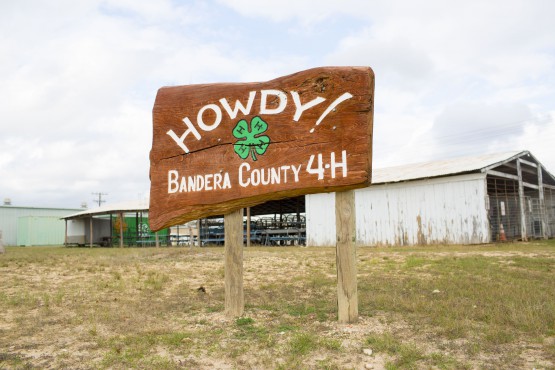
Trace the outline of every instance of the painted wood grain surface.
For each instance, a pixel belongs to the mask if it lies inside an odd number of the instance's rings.
[[[323,67],[304,71],[265,82],[191,85],[160,88],[153,109],[153,141],[150,157],[151,192],[149,218],[152,230],[156,230],[203,217],[226,214],[237,209],[256,205],[266,201],[306,194],[359,188],[369,185],[371,178],[371,167],[374,85],[374,74],[369,67]]]

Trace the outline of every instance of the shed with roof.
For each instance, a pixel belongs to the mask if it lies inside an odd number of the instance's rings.
[[[528,240],[532,238],[549,238],[555,236],[555,177],[528,151],[518,151],[459,158],[406,165],[373,170],[371,187],[355,190],[357,243],[361,245],[379,245],[477,244],[508,240]],[[333,212],[328,211],[334,207],[334,193],[306,195],[306,217],[307,245],[335,245],[335,220]]]

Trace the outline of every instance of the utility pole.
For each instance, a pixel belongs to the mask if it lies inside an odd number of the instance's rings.
[[[91,193],[91,194],[96,196],[95,199],[96,197],[98,198],[93,200],[95,201],[93,202],[98,203],[99,208],[103,202],[104,204],[106,201],[102,199],[103,194],[104,195],[108,195],[107,193],[95,192]]]

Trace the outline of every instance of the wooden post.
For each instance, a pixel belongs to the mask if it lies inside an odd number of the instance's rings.
[[[121,211],[119,215],[120,219],[119,229],[120,235],[120,248],[123,248],[123,227],[124,219],[123,214]]]
[[[251,245],[251,220],[250,207],[247,207],[246,210],[246,247],[250,247]]]
[[[337,241],[336,246],[337,275],[338,315],[338,321],[341,323],[355,323],[358,319],[358,304],[357,281],[356,250],[355,244],[356,238],[356,220],[354,196],[354,191],[337,192],[335,195],[336,199],[335,204]]]
[[[518,186],[519,202],[520,206],[521,230],[521,237],[522,241],[527,241],[527,229],[525,207],[524,189],[523,184],[522,176],[521,163],[519,159],[517,159],[517,166]]]
[[[94,247],[93,246],[93,217],[91,214],[89,226],[90,226],[90,236],[89,240],[90,244],[90,248]]]
[[[158,232],[155,232],[155,244],[156,248],[159,248],[160,244],[159,246],[159,237]]]
[[[244,310],[243,273],[243,209],[239,209],[224,216],[225,244],[225,312],[228,317],[237,317],[242,315]]]

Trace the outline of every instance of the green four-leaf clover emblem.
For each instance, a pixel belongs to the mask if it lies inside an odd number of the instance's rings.
[[[243,119],[238,122],[232,132],[235,138],[240,139],[234,145],[234,150],[242,159],[246,159],[250,154],[254,162],[257,160],[256,154],[263,155],[266,151],[270,142],[270,138],[266,135],[262,135],[268,128],[268,124],[258,116],[255,116],[251,121],[249,130],[249,123]]]

